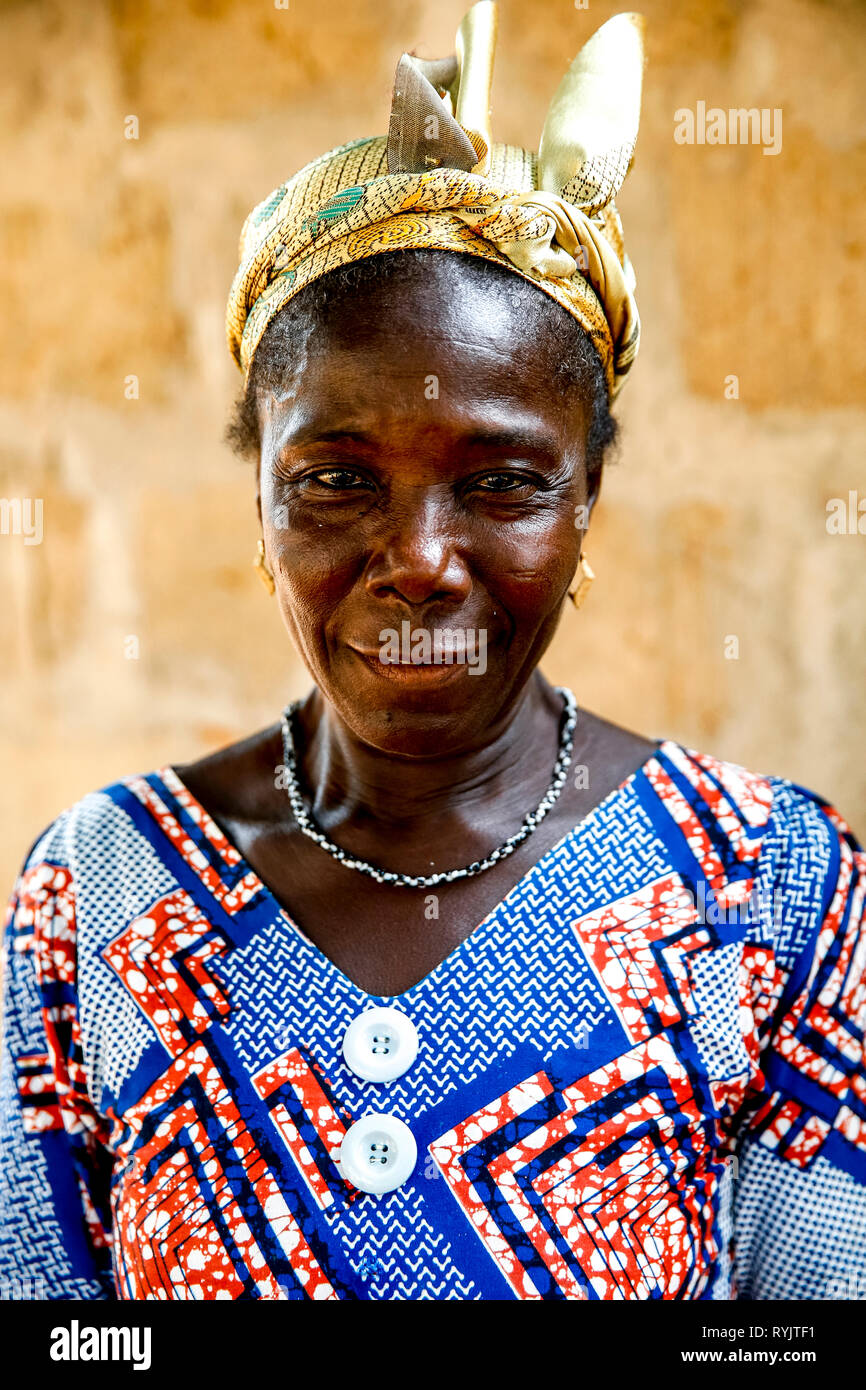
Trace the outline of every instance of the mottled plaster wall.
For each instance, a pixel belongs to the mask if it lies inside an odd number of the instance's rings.
[[[0,497],[43,499],[43,543],[0,534],[0,630],[7,659],[2,691],[2,857],[7,884],[34,834],[73,798],[120,775],[196,755],[268,722],[307,679],[250,565],[257,535],[252,478],[221,441],[238,376],[223,343],[223,311],[242,219],[250,206],[307,159],[340,141],[385,129],[393,65],[404,47],[433,57],[450,51],[461,2],[294,0],[283,10],[268,0],[69,0],[5,5],[0,13],[0,359]],[[837,0],[647,0],[648,63],[639,158],[619,201],[638,278],[644,333],[640,363],[622,398],[623,450],[607,477],[587,547],[599,579],[582,613],[567,613],[545,668],[589,705],[630,726],[807,783],[831,798],[866,835],[864,536],[827,534],[827,499],[866,494],[866,287],[862,201],[866,178],[866,6]],[[496,138],[535,144],[549,97],[579,43],[617,7],[593,0],[587,11],[561,0],[503,0],[493,111]],[[674,111],[697,104],[782,108],[783,149],[675,144]],[[738,377],[739,398],[725,398],[729,376]]]

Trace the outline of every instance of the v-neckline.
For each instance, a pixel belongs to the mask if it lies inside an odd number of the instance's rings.
[[[406,990],[396,994],[380,995],[366,990],[345,973],[303,930],[289,911],[187,786],[172,764],[164,766],[158,774],[162,778],[168,772],[174,785],[197,811],[197,821],[210,841],[224,843],[235,859],[235,867],[247,882],[255,885],[278,919],[284,921],[314,957],[323,973],[335,976],[344,986],[375,1006],[393,1006],[408,1000],[416,991],[433,986],[440,973],[445,973],[478,937],[486,932],[513,900],[522,896],[532,881],[545,877],[553,860],[567,843],[576,839],[621,796],[626,793],[654,759],[668,748],[680,746],[670,739],[659,739],[646,759],[615,787],[532,864],[508,891],[446,956]]]

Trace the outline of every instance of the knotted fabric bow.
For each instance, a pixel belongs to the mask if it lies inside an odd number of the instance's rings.
[[[247,375],[264,330],[283,306],[307,284],[344,263],[406,248],[446,249],[495,260],[532,282],[566,308],[584,327],[602,362],[611,398],[617,394],[637,354],[640,326],[634,295],[635,284],[614,199],[632,163],[638,128],[643,61],[643,18],[633,13],[614,16],[589,39],[564,77],[547,113],[538,154],[490,140],[489,99],[496,28],[494,0],[482,0],[467,13],[456,36],[456,57],[429,63],[404,54],[397,68],[388,136],[354,141],[314,160],[257,206],[245,221],[240,243],[240,264],[227,301],[227,335],[232,355]]]

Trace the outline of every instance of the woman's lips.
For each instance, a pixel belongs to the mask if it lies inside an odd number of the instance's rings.
[[[373,654],[351,646],[349,649],[369,668],[381,677],[404,684],[440,685],[454,679],[461,673],[472,669],[464,662],[454,662],[450,664],[418,663],[388,663],[383,661],[378,651]]]

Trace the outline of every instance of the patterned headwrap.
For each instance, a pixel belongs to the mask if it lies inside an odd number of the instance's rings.
[[[612,399],[617,394],[637,354],[640,326],[634,295],[635,278],[623,244],[621,223],[613,200],[632,163],[639,122],[643,58],[643,17],[634,13],[614,16],[589,39],[567,72],[550,105],[537,154],[490,140],[489,99],[497,21],[494,0],[481,0],[466,14],[456,36],[456,57],[429,62],[404,54],[397,68],[388,135],[355,141],[315,159],[258,205],[245,221],[240,240],[240,264],[227,301],[227,333],[230,350],[247,377],[264,329],[283,306],[306,285],[342,264],[405,248],[447,249],[497,261],[532,282],[566,308],[585,329],[601,360]]]

